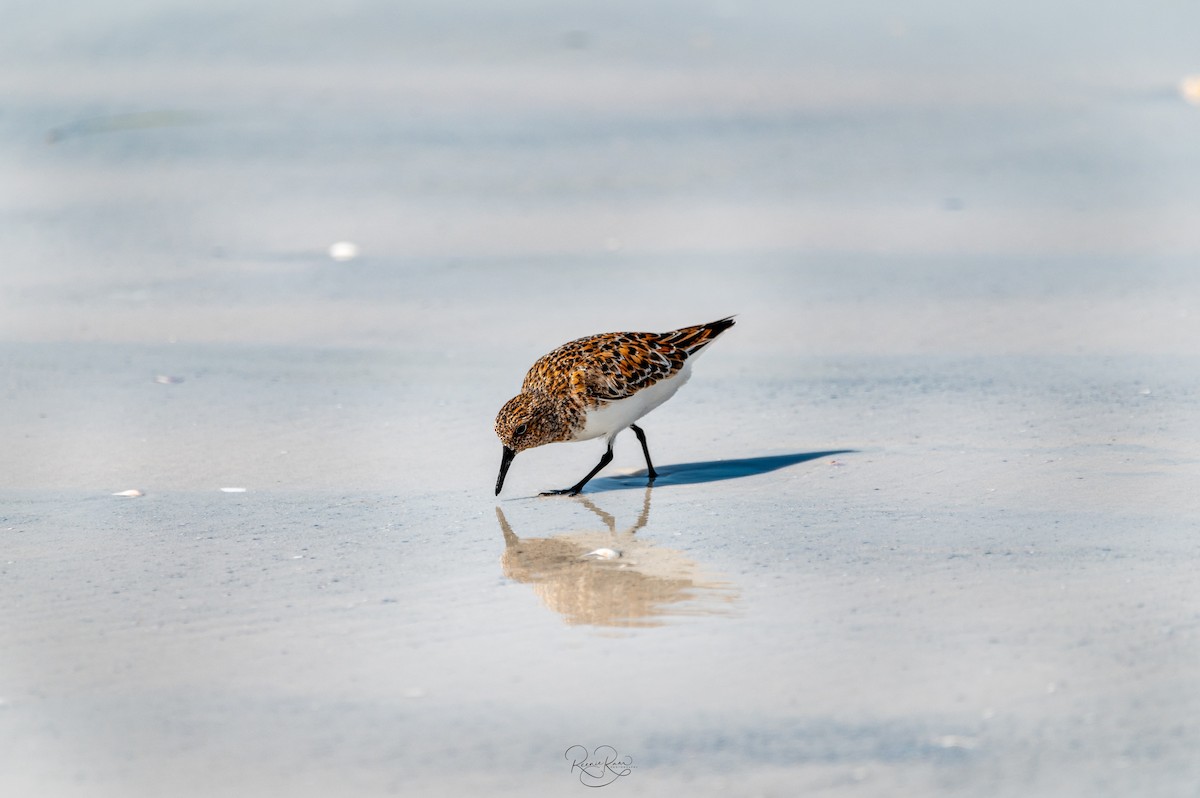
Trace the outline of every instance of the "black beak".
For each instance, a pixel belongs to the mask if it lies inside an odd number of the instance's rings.
[[[507,472],[516,453],[513,449],[506,446],[503,449],[502,459],[494,493],[498,496],[501,491]]]

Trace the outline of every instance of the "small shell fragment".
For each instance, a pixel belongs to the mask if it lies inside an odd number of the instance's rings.
[[[220,488],[220,492],[231,493],[244,493],[248,490],[243,487],[224,487]]]
[[[978,747],[978,741],[976,738],[959,735],[942,735],[933,737],[932,743],[940,747],[947,749],[953,749],[972,750]]]
[[[595,559],[610,560],[619,558],[622,554],[618,551],[610,548],[600,548],[583,555],[582,558],[589,559]]]
[[[142,491],[135,489],[132,489],[114,493],[111,496],[120,497],[126,497],[131,498],[140,497],[144,495]]]
[[[1200,75],[1191,75],[1182,79],[1179,86],[1180,95],[1184,100],[1190,104],[1200,106]]]
[[[339,241],[331,245],[329,249],[329,257],[335,261],[346,262],[354,259],[360,255],[360,249],[358,245],[352,242],[346,241]]]

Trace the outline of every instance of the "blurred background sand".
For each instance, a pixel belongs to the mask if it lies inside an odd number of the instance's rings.
[[[606,789],[632,795],[1192,795],[1200,778],[1200,593],[1195,586],[1200,473],[1200,113],[1194,88],[1200,6],[1014,2],[987,9],[948,2],[752,3],[202,3],[9,3],[0,43],[0,604],[0,792],[16,795],[560,795],[585,790],[564,751],[610,744],[636,767]],[[490,494],[500,453],[490,423],[536,356],[573,337],[612,329],[669,329],[732,314],[739,325],[697,365],[692,383],[644,423],[664,479],[647,494],[632,437],[582,500],[532,498],[584,474],[599,453],[586,443],[523,453],[498,501]]]

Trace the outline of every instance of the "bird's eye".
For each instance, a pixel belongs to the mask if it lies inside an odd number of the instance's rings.
[[[520,436],[525,434],[527,430],[527,424],[523,423],[518,425],[514,431],[515,436]]]

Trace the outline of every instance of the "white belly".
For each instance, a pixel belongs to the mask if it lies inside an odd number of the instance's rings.
[[[609,402],[598,408],[588,411],[583,429],[574,436],[573,440],[587,440],[604,436],[613,436],[668,400],[690,378],[691,364],[686,362],[682,369],[673,376],[662,380],[625,399]]]

